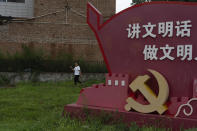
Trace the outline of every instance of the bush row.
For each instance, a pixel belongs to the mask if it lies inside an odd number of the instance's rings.
[[[72,72],[71,68],[69,67],[74,65],[74,62],[78,62],[81,68],[83,73],[103,73],[107,72],[107,70],[105,64],[103,63],[92,62],[86,61],[82,59],[74,60],[73,56],[69,54],[63,53],[57,54],[59,55],[55,57],[57,58],[54,58],[50,56],[44,56],[44,54],[42,50],[38,50],[32,49],[26,46],[24,46],[23,45],[22,50],[20,53],[16,53],[13,55],[7,54],[6,56],[1,53],[0,54],[0,72],[33,72],[37,71],[42,72]]]

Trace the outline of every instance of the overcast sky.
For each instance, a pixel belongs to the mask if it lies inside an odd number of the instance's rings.
[[[133,1],[131,0],[116,0],[116,13],[124,9],[129,7],[131,2]]]

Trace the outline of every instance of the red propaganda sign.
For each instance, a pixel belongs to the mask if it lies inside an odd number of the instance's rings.
[[[107,111],[119,110],[127,122],[135,121],[138,124],[149,124],[154,123],[155,120],[163,120],[162,125],[178,131],[180,127],[187,128],[196,127],[197,119],[197,65],[197,19],[196,15],[197,9],[197,4],[192,3],[174,2],[147,2],[145,3],[131,7],[115,15],[105,22],[103,20],[101,13],[89,3],[87,6],[87,21],[89,25],[94,32],[97,39],[106,64],[109,72],[106,76],[106,80],[105,84],[92,85],[91,87],[82,89],[76,104],[66,106],[65,109],[71,112],[70,109],[77,109],[86,106],[94,111],[104,109]],[[170,124],[169,120],[173,123],[174,124]],[[149,115],[142,115],[146,113]]]
[[[163,74],[168,82],[170,90],[170,96],[183,97],[193,97],[193,83],[195,78],[197,78],[197,36],[196,38],[197,30],[197,19],[196,15],[197,9],[197,5],[192,3],[181,3],[155,2],[153,3],[148,3],[137,6],[131,7],[117,14],[107,21],[103,22],[101,14],[93,6],[89,5],[88,12],[88,23],[96,35],[108,69],[109,73],[129,73],[133,79],[138,75],[147,73],[147,69],[153,69]]]

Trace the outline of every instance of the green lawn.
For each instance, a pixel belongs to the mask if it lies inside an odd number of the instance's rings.
[[[79,94],[81,88],[89,86],[96,83],[100,83],[102,81],[88,81],[79,86],[75,87],[72,81],[68,81],[66,82],[59,82],[55,83],[50,82],[46,83],[20,83],[15,86],[17,87],[9,88],[0,88],[0,131],[155,131],[159,130],[152,127],[148,128],[144,127],[145,128],[139,128],[135,125],[129,128],[123,124],[107,125],[103,124],[102,120],[96,119],[91,118],[85,121],[81,121],[68,118],[64,118],[61,116],[63,109],[64,105],[72,103],[76,101]]]

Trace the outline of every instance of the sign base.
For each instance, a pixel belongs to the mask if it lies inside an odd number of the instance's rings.
[[[197,128],[197,120],[195,119],[191,119],[176,117],[164,116],[156,114],[145,114],[134,112],[130,111],[132,112],[118,111],[113,109],[107,108],[96,107],[90,106],[86,106],[75,104],[69,104],[64,107],[63,116],[64,116],[68,113],[71,117],[84,118],[86,118],[88,113],[88,116],[92,116],[93,117],[102,115],[102,113],[105,114],[110,114],[110,117],[112,117],[112,120],[120,122],[121,119],[123,123],[130,124],[133,122],[137,124],[139,126],[154,126],[160,128],[170,128],[174,131],[178,131],[181,129]]]

